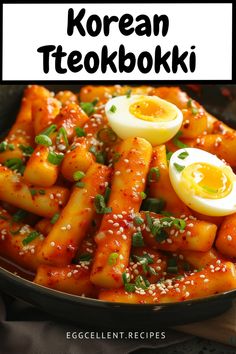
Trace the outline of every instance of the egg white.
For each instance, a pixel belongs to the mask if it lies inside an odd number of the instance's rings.
[[[145,96],[141,95],[131,95],[130,97],[124,96],[120,96],[113,98],[106,103],[105,110],[109,124],[114,131],[121,139],[125,139],[131,137],[139,137],[144,138],[150,142],[153,146],[165,143],[169,140],[174,137],[179,130],[182,124],[183,118],[182,112],[174,105],[156,96],[147,96],[150,100],[150,98],[156,101],[160,106],[163,102],[168,108],[168,106],[175,110],[176,114],[176,118],[172,120],[168,121],[162,121],[156,122],[146,121],[138,118],[131,114],[129,110],[130,105],[131,105]],[[110,111],[112,106],[116,107],[115,113]]]
[[[186,185],[183,188],[181,175],[183,171],[179,172],[176,170],[175,163],[182,166],[186,166],[186,167],[195,163],[206,163],[216,167],[224,167],[226,166],[223,161],[216,156],[212,154],[202,150],[194,148],[184,148],[176,151],[172,156],[170,160],[169,169],[169,174],[171,183],[176,193],[183,202],[190,208],[202,214],[212,216],[223,216],[231,214],[236,212],[236,175],[232,183],[232,189],[230,193],[226,196],[218,199],[214,199],[204,198],[194,194],[194,191],[192,190]],[[184,160],[177,157],[183,152],[187,152],[188,156]],[[226,167],[232,171],[231,166]]]

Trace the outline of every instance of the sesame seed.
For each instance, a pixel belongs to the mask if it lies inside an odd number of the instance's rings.
[[[227,239],[228,241],[232,241],[232,236],[231,235],[227,235]]]
[[[123,234],[122,237],[125,241],[127,238],[127,236]]]
[[[205,276],[206,275],[202,274],[201,273],[200,278],[205,278]]]
[[[128,159],[124,159],[125,164],[126,163],[129,163],[129,160]]]
[[[114,225],[113,223],[114,227],[119,227],[119,223],[114,223]]]
[[[67,275],[68,279],[69,278],[72,276],[72,272],[68,272]]]
[[[116,171],[115,174],[116,175],[120,175],[122,173],[120,171]]]
[[[50,241],[50,244],[53,248],[55,246],[55,242],[53,240],[51,243]]]
[[[209,282],[209,279],[204,279],[205,284],[206,283]]]
[[[113,231],[112,230],[108,230],[109,235],[110,234],[113,234]]]
[[[190,293],[188,292],[186,292],[185,295],[185,297],[189,297]]]
[[[220,269],[220,267],[216,267],[215,270],[215,271],[219,271]]]
[[[71,230],[72,227],[69,223],[66,227],[67,230]]]
[[[113,224],[113,220],[109,219],[108,222],[108,223]]]

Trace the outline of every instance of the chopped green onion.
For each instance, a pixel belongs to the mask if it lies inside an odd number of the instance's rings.
[[[125,287],[125,291],[128,292],[134,292],[135,290],[135,284],[129,283],[127,283],[123,286]]]
[[[193,107],[192,110],[192,114],[195,115],[199,113],[199,111],[197,107]]]
[[[132,243],[133,247],[142,247],[144,246],[144,242],[143,237],[141,232],[140,231],[135,233],[132,236]]]
[[[103,195],[97,194],[95,197],[94,201],[95,209],[98,214],[106,214],[111,212],[112,210],[112,208],[106,206],[105,200]]]
[[[110,144],[116,142],[118,138],[117,134],[110,128],[109,127],[107,128],[103,128],[98,131],[97,136],[98,140],[99,140],[106,144]]]
[[[45,135],[49,136],[49,135],[57,130],[57,126],[54,124],[53,124],[40,133],[40,135]]]
[[[81,137],[86,136],[86,133],[83,128],[79,127],[76,127],[75,130],[77,137]]]
[[[47,135],[39,134],[41,135],[37,135],[35,138],[35,143],[41,145],[47,146],[48,147],[52,145],[52,140]]]
[[[186,262],[184,262],[183,265],[183,269],[186,271],[190,271],[191,269],[190,264]]]
[[[164,241],[168,238],[168,234],[167,233],[164,229],[160,229],[159,232],[158,230],[155,236],[155,240],[159,243],[160,243]]]
[[[193,116],[194,115],[195,115],[199,112],[198,108],[193,106],[193,100],[190,98],[187,103],[187,107],[190,108],[191,108]]]
[[[119,161],[119,160],[121,156],[121,154],[117,152],[115,152],[113,156],[113,164]]]
[[[33,189],[30,189],[30,192],[32,196],[38,195],[37,194],[37,190]]]
[[[25,146],[21,144],[20,146],[19,144],[19,148],[21,149],[25,156],[31,156],[34,151],[34,149],[30,146]]]
[[[168,267],[167,268],[167,273],[176,274],[178,273],[178,267],[176,266],[170,266]]]
[[[24,173],[25,167],[22,160],[18,158],[11,158],[13,159],[8,159],[8,160],[4,162],[4,165],[14,171],[16,170],[18,172],[22,174]]]
[[[132,89],[128,89],[126,93],[126,97],[129,98],[130,98],[132,91]]]
[[[179,280],[184,278],[184,275],[180,275],[182,274],[175,276],[174,279]]]
[[[23,220],[27,217],[28,213],[28,212],[22,209],[18,210],[14,215],[13,213],[12,220],[15,222],[19,222]]]
[[[38,231],[34,231],[30,233],[27,237],[22,240],[22,242],[24,246],[30,243],[38,237],[40,236],[40,233]]]
[[[42,189],[41,189],[37,192],[41,195],[45,195],[46,193],[46,191]]]
[[[89,150],[89,152],[90,152],[95,156],[96,160],[96,162],[103,164],[105,163],[105,158],[102,152],[98,151],[97,150],[95,146],[91,146]]]
[[[79,188],[83,188],[85,185],[85,183],[81,181],[79,181],[74,185]]]
[[[178,158],[183,160],[187,158],[189,156],[188,152],[185,151],[181,153],[178,155]]]
[[[172,222],[173,226],[174,226],[178,229],[180,230],[184,230],[186,226],[186,224],[185,220],[176,218],[176,220],[175,218]]]
[[[90,116],[93,112],[94,114],[95,109],[94,108],[95,104],[92,102],[80,102],[80,106],[87,115]]]
[[[22,227],[20,226],[17,230],[13,231],[14,230],[10,230],[10,232],[13,236],[14,235],[20,234],[19,233]]]
[[[165,201],[163,199],[159,198],[148,198],[143,201],[141,206],[141,210],[155,212],[155,213],[159,213],[164,209],[165,205]]]
[[[143,276],[142,275],[138,275],[136,278],[135,282],[135,286],[138,288],[142,288],[144,290],[148,289],[148,288],[150,285],[149,281]]]
[[[152,167],[149,172],[148,175],[148,182],[151,183],[149,182],[154,182],[158,181],[158,180],[160,176],[160,172],[158,168],[156,167]]]
[[[174,274],[178,273],[177,259],[175,258],[169,258],[167,261],[167,270],[165,270],[169,273],[176,273]]]
[[[76,181],[80,181],[85,175],[86,174],[82,171],[77,171],[73,173],[73,179]]]
[[[154,262],[154,261],[150,256],[149,254],[145,254],[141,256],[139,256],[133,255],[134,258],[138,260],[137,261],[142,265],[142,268],[145,274],[149,272],[150,272],[150,268],[149,264],[155,263]],[[154,274],[153,272],[152,274]]]
[[[141,192],[140,195],[142,200],[146,199],[147,196],[145,192]]]
[[[91,261],[92,257],[91,254],[85,253],[86,254],[82,254],[78,257],[78,261],[83,262],[87,262]]]
[[[130,280],[130,276],[126,274],[128,273],[124,272],[122,275],[122,279],[124,284],[128,283]]]
[[[8,149],[11,151],[13,151],[15,148],[14,144],[10,143],[9,144],[5,141],[2,141],[0,144],[0,153],[6,151]]]
[[[134,216],[134,221],[136,225],[142,225],[144,221],[141,217],[137,216],[135,218]]]
[[[52,218],[51,217],[50,223],[54,225],[57,221],[59,219],[60,215],[59,213],[55,213]]]
[[[62,161],[64,157],[64,154],[59,154],[52,151],[50,151],[48,155],[48,161],[54,165],[60,165],[60,164]]]
[[[111,191],[111,188],[110,187],[106,187],[105,193],[104,194],[104,198],[106,204],[109,200],[110,195]]]
[[[170,160],[173,154],[173,152],[169,151],[168,153],[167,151],[166,157],[168,161]]]
[[[11,151],[13,151],[15,148],[14,144],[8,144],[8,149]]]
[[[111,253],[108,258],[108,264],[112,266],[113,265],[115,265],[119,256],[119,254],[115,252],[113,253]]]
[[[117,109],[118,108],[114,105],[111,106],[109,111],[113,113],[115,113]]]
[[[190,108],[192,107],[192,101],[194,101],[190,98],[187,102],[187,107]]]
[[[178,172],[184,171],[182,170],[186,167],[177,163],[174,163],[174,166]]]
[[[0,143],[0,152],[2,152],[6,151],[8,145],[6,141],[4,141]]]
[[[182,136],[182,132],[180,130],[175,136],[173,139],[173,143],[179,148],[186,148],[189,146],[183,143],[183,142],[179,140],[179,137]]]
[[[57,137],[57,142],[59,143],[61,139],[61,137],[64,142],[67,148],[68,148],[69,144],[66,130],[64,127],[61,127],[58,132]]]
[[[159,213],[165,216],[168,216],[169,217],[173,215],[171,212],[166,211],[162,211]]]
[[[130,283],[130,278],[127,274],[127,273],[124,272],[122,275],[122,278],[125,290],[128,292],[134,292],[135,290],[135,284]]]

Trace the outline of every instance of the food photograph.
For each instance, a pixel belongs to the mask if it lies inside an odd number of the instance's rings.
[[[111,340],[105,349],[96,349],[94,342],[89,351],[85,346],[78,350],[74,348],[66,353],[109,353],[190,353],[233,353],[236,342],[236,313],[234,302],[236,293],[236,85],[144,85],[138,85],[0,85],[1,136],[0,147],[0,281],[3,309],[15,307],[3,321],[27,321],[27,306],[37,314],[28,321],[48,321],[63,326],[66,322],[75,329],[105,331],[159,331],[159,341],[146,346],[140,341],[128,348],[117,343],[113,348]],[[45,353],[27,345],[23,353]],[[11,352],[0,348],[0,353],[6,354]],[[25,311],[25,319],[19,315]],[[14,319],[13,311],[19,313]]]

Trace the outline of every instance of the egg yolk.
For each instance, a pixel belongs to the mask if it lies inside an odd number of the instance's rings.
[[[144,97],[146,98],[141,98],[133,103],[129,106],[129,110],[132,115],[139,119],[152,122],[162,122],[174,120],[176,118],[177,114],[174,108],[168,104],[164,102],[160,102],[148,97]]]
[[[205,163],[195,163],[185,167],[182,173],[182,176],[194,192],[195,195],[205,198],[214,199],[218,199],[222,198],[226,196],[231,192],[233,183],[232,182],[234,176],[227,166],[223,167],[222,168]]]

